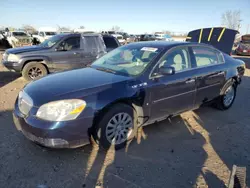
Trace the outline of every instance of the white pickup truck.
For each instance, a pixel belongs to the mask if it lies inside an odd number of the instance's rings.
[[[11,31],[6,33],[6,37],[9,44],[12,48],[26,46],[31,46],[32,44],[32,37],[27,34],[26,32],[22,31]]]
[[[38,34],[37,38],[39,42],[43,42],[44,40],[48,39],[53,36],[57,34],[56,29],[52,28],[41,28],[38,30]]]

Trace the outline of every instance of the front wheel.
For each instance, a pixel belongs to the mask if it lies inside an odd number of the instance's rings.
[[[226,110],[230,108],[234,102],[234,101],[236,97],[237,86],[235,82],[233,81],[229,82],[225,85],[225,86],[223,90],[223,94],[220,96],[216,102],[216,107],[221,110]]]
[[[117,104],[113,106],[109,108],[109,109],[98,122],[95,131],[95,139],[98,144],[105,149],[109,149],[112,145],[116,150],[125,147],[128,142],[129,141],[134,138],[137,128],[137,116],[135,110],[131,107],[125,104]]]
[[[34,80],[36,80],[42,77],[47,75],[48,73],[48,72],[45,66],[42,64],[38,62],[30,62],[28,63],[24,66],[24,67],[22,71],[22,76],[23,76],[25,80],[29,81]]]

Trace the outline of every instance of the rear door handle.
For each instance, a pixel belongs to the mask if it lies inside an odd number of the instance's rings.
[[[191,83],[195,82],[195,79],[188,79],[184,82],[188,84]]]
[[[79,52],[75,52],[72,54],[76,55],[81,54]]]

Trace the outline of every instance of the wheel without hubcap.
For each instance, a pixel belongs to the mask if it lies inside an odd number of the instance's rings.
[[[26,64],[23,69],[22,72],[23,77],[28,81],[33,80],[35,80],[47,75],[48,73],[47,68],[42,64],[38,62],[30,62]]]
[[[29,77],[33,80],[37,78],[38,77],[42,77],[43,75],[43,74],[42,70],[38,67],[32,67],[28,72]]]

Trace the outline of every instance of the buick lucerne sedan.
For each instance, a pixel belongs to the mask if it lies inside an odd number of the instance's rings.
[[[128,44],[115,49],[95,61],[90,67],[49,75],[26,85],[20,93],[16,101],[13,116],[16,127],[29,139],[44,146],[58,148],[73,148],[87,144],[90,137],[94,139],[96,143],[106,149],[112,146],[118,149],[124,147],[127,141],[132,140],[137,131],[138,127],[147,125],[179,114],[185,111],[199,108],[203,104],[209,102],[214,103],[220,110],[225,110],[231,107],[235,99],[237,89],[245,70],[245,63],[232,57],[210,45],[201,43],[185,42],[148,41]]]

